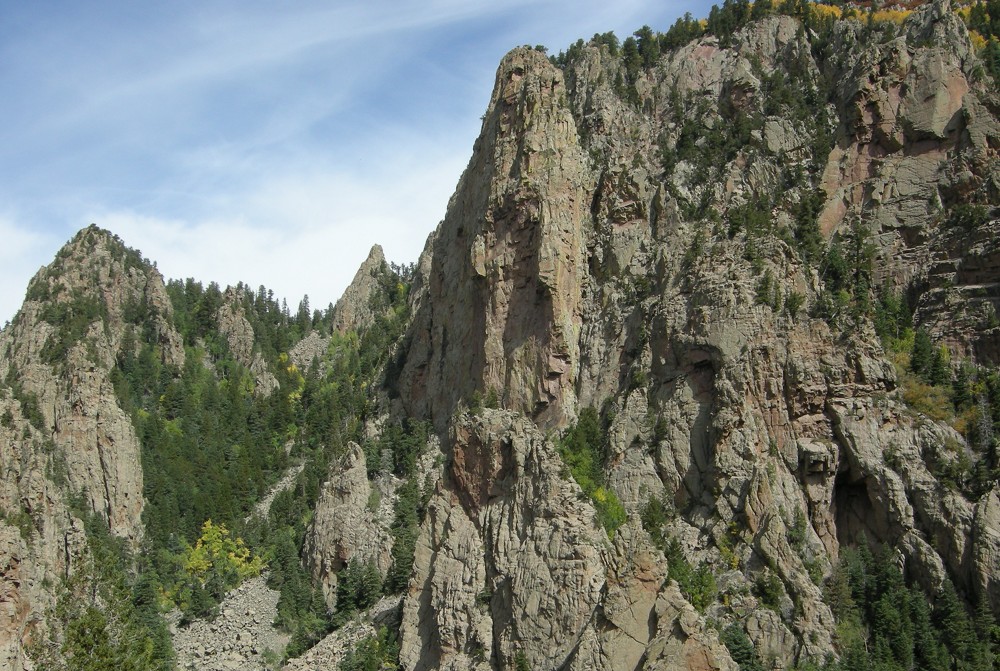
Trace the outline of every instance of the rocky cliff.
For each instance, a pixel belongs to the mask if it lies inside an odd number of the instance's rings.
[[[0,488],[0,504],[5,515],[0,531],[4,540],[0,563],[3,568],[4,619],[0,626],[0,649],[4,668],[21,669],[30,664],[23,651],[47,637],[45,611],[55,603],[55,586],[81,568],[88,553],[81,515],[91,511],[105,520],[111,532],[136,546],[142,537],[143,483],[139,443],[130,419],[118,404],[110,373],[123,347],[135,347],[136,335],[153,340],[165,362],[181,366],[185,352],[170,320],[171,305],[158,272],[107,232],[91,227],[80,232],[61,252],[54,263],[38,272],[29,286],[25,303],[11,325],[0,334],[3,419],[0,431],[0,460],[4,474]]]
[[[378,297],[379,278],[384,274],[387,265],[381,245],[373,245],[368,256],[357,271],[351,283],[333,308],[333,330],[341,334],[351,331],[361,331],[374,323],[378,309],[372,305],[372,299]]]
[[[399,374],[388,381],[408,413],[431,419],[445,434],[445,474],[428,507],[403,608],[401,660],[405,668],[730,668],[732,661],[707,622],[738,625],[762,656],[782,668],[823,659],[838,648],[833,614],[822,589],[843,548],[870,544],[891,549],[905,575],[932,595],[949,579],[969,601],[999,605],[996,489],[974,497],[941,483],[939,464],[957,459],[966,441],[948,424],[931,420],[905,404],[898,375],[853,289],[831,310],[829,249],[856,243],[869,302],[879,286],[910,292],[918,319],[955,353],[985,365],[994,362],[995,235],[1000,136],[996,91],[982,73],[963,24],[946,3],[934,2],[877,34],[856,19],[806,25],[802,17],[770,15],[724,36],[706,35],[632,70],[607,42],[581,43],[554,63],[536,50],[516,49],[503,60],[473,156],[421,266],[426,268]],[[552,430],[566,429],[586,406],[601,409],[608,426],[602,474],[633,520],[608,538],[596,524],[592,502],[562,470]],[[720,593],[698,613],[682,596],[640,519],[651,500],[672,510],[662,534],[677,540],[690,560],[712,568]],[[980,216],[956,233],[955,212],[976,202]],[[777,584],[775,603],[768,607],[756,585]],[[476,409],[489,396],[506,412]],[[806,250],[811,226],[819,249]]]
[[[376,245],[335,309],[292,317],[268,293],[171,282],[110,234],[91,227],[81,232],[31,283],[22,312],[0,336],[0,575],[0,663],[28,670],[39,642],[60,654],[50,615],[57,590],[89,560],[84,520],[99,519],[124,546],[153,545],[160,592],[196,622],[175,632],[181,659],[226,664],[264,656],[245,641],[215,640],[240,627],[200,620],[248,593],[265,593],[300,668],[365,658],[415,669],[787,669],[911,655],[909,667],[948,668],[953,656],[990,669],[990,614],[1000,614],[1000,379],[998,375],[1000,100],[961,18],[941,0],[890,20],[804,4],[726,3],[703,23],[682,19],[664,35],[644,29],[623,43],[607,33],[550,58],[538,49],[518,48],[503,58],[473,154],[442,222],[413,269],[390,266]],[[232,574],[205,576],[189,553],[206,518],[223,515],[271,562],[269,577],[224,598]],[[955,641],[927,633],[916,650],[914,627],[958,621]],[[909,648],[875,626],[910,621]],[[133,556],[134,591],[151,569]],[[245,629],[271,627],[249,614]]]
[[[564,421],[576,403],[574,366],[578,358],[579,300],[585,268],[584,229],[589,203],[586,192],[593,178],[562,88],[562,73],[543,65],[543,55],[528,50],[511,55],[501,67],[480,138],[430,251],[434,261],[426,281],[427,298],[418,314],[402,379],[403,397],[411,414],[434,416],[440,427],[458,402],[476,390],[493,390],[504,398],[504,404],[555,426]]]

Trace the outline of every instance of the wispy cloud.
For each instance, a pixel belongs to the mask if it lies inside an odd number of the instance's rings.
[[[99,2],[51,13],[25,3],[12,9],[0,29],[0,90],[6,94],[0,113],[0,199],[8,215],[0,224],[5,241],[0,278],[6,288],[0,319],[12,316],[28,278],[80,227],[94,222],[112,230],[156,261],[167,277],[264,284],[292,301],[309,292],[315,306],[334,301],[374,243],[381,243],[394,261],[414,261],[428,233],[444,215],[446,203],[471,152],[499,58],[512,46],[543,43],[554,52],[594,33],[614,30],[623,38],[644,22],[664,30],[683,11],[698,13],[702,2],[656,3],[650,1],[496,0],[487,4],[465,0],[304,2],[281,6],[258,0],[243,2],[179,0],[164,7]]]
[[[51,255],[61,242],[55,236],[26,225],[9,216],[0,216],[0,238],[3,242],[0,246],[0,286],[4,287],[0,295],[0,324],[11,319],[22,303],[28,282],[44,263],[43,259]]]
[[[382,171],[377,178],[340,171],[283,175],[257,185],[253,191],[218,205],[219,215],[195,220],[160,219],[132,211],[95,211],[87,218],[114,232],[155,262],[166,277],[215,281],[224,286],[243,282],[254,288],[262,284],[293,303],[307,293],[316,308],[336,301],[375,242],[382,244],[388,258],[401,262],[414,261],[428,234],[440,218],[463,165],[444,155],[426,164],[415,155]]]

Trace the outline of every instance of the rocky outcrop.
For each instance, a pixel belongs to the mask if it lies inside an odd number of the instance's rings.
[[[293,346],[289,352],[289,357],[293,363],[297,366],[300,371],[308,371],[314,361],[318,361],[321,365],[330,343],[330,337],[314,330]]]
[[[282,667],[282,671],[312,671],[318,669],[336,669],[349,653],[358,650],[360,642],[367,638],[377,636],[380,627],[384,626],[394,629],[398,627],[398,620],[400,600],[398,597],[385,597],[370,608],[327,636],[301,656],[290,660]]]
[[[932,469],[965,443],[952,428],[918,415],[901,402],[895,373],[869,324],[842,328],[805,314],[823,290],[822,276],[795,247],[796,205],[820,189],[819,226],[829,242],[860,220],[876,253],[876,280],[892,287],[919,286],[936,257],[951,254],[943,273],[967,273],[967,286],[952,303],[924,301],[917,319],[934,322],[958,353],[988,352],[991,297],[993,255],[992,222],[982,222],[971,244],[948,243],[939,222],[960,198],[990,199],[999,138],[991,93],[974,74],[976,63],[963,26],[941,1],[920,10],[888,40],[862,40],[859,22],[840,21],[831,34],[838,57],[820,61],[796,18],[770,15],[724,41],[708,36],[665,55],[630,82],[607,46],[586,45],[558,69],[532,50],[518,48],[504,59],[472,158],[425,258],[400,374],[388,382],[406,412],[430,419],[447,435],[445,474],[429,504],[401,622],[403,668],[511,668],[520,657],[536,668],[732,668],[728,654],[663,570],[664,558],[636,522],[650,498],[665,500],[674,513],[663,532],[680,543],[690,561],[710,567],[722,594],[705,612],[718,623],[738,625],[778,669],[825,658],[835,648],[833,616],[816,581],[828,575],[842,548],[868,542],[892,547],[908,575],[933,594],[948,577],[966,594],[996,599],[993,494],[975,502],[938,481]],[[593,524],[592,511],[561,475],[557,453],[536,429],[560,430],[586,405],[602,409],[609,422],[605,477],[634,520],[608,541]],[[822,96],[821,75],[836,83],[816,120],[767,106],[775,70],[809,96]],[[779,601],[767,611],[745,583],[774,579],[782,586]],[[750,123],[747,144],[721,150],[716,130]],[[948,323],[956,302],[973,308],[972,298],[984,298],[961,329]],[[743,214],[763,202],[762,222],[749,222]],[[494,398],[505,411],[479,409],[481,398]],[[814,154],[827,133],[835,139],[828,154]],[[705,165],[688,142],[720,161]]]
[[[8,669],[31,668],[23,649],[33,641],[43,641],[48,635],[45,613],[54,605],[54,586],[80,569],[87,554],[84,527],[67,502],[75,494],[87,510],[104,517],[112,533],[136,545],[142,537],[143,482],[138,441],[128,416],[119,407],[109,372],[125,347],[136,347],[136,330],[142,325],[168,366],[181,366],[185,358],[180,336],[172,327],[172,309],[159,272],[110,234],[92,226],[80,232],[59,254],[53,264],[40,270],[30,284],[25,303],[11,325],[0,334],[0,379],[5,380],[0,395],[0,462],[4,475],[0,483],[0,502],[5,518],[0,564],[5,567],[1,589],[10,612],[0,622],[0,648]]]
[[[964,217],[951,217],[940,225],[941,230],[930,247],[932,261],[923,279],[924,286],[917,303],[916,318],[937,341],[946,343],[957,356],[993,366],[1000,362],[1000,244],[1000,212],[983,208],[967,210]]]
[[[593,181],[587,158],[579,142],[561,72],[550,66],[541,52],[524,49],[511,53],[501,65],[480,138],[444,220],[433,240],[433,264],[427,282],[427,296],[415,318],[410,349],[400,383],[410,414],[433,417],[440,428],[460,401],[476,391],[493,390],[503,397],[504,405],[529,414],[545,425],[559,425],[575,408],[574,373],[579,355],[576,334],[580,326],[578,299],[585,266],[584,235],[590,201],[586,193]]]
[[[483,417],[461,417],[445,450],[452,464],[449,473],[451,487],[439,488],[428,504],[427,520],[418,539],[413,578],[403,607],[401,660],[405,668],[432,669],[489,668],[491,658],[508,667],[520,651],[533,666],[558,668],[566,663],[591,619],[605,581],[599,555],[607,541],[594,524],[592,509],[580,505],[574,486],[560,478],[558,457],[531,423],[500,412],[484,411]]]
[[[392,540],[388,528],[392,521],[395,483],[389,475],[374,483],[369,482],[364,451],[357,443],[350,443],[344,456],[332,466],[329,478],[323,486],[313,519],[308,530],[303,552],[314,580],[321,586],[329,608],[334,609],[336,602],[337,574],[352,560],[374,564],[384,577],[392,563]]]
[[[655,646],[659,660],[676,668],[735,669],[713,632],[673,587],[665,586],[665,575],[641,530],[622,532],[613,543],[596,523],[594,511],[573,481],[562,475],[563,467],[553,445],[528,420],[510,411],[484,410],[478,415],[457,416],[445,451],[450,465],[430,503],[417,547],[413,577],[404,601],[401,631],[401,663],[408,669],[511,668],[520,658],[533,668],[640,668],[649,646]],[[680,619],[685,634],[678,640],[673,630]]]
[[[705,35],[639,66],[602,37],[551,62],[538,49],[515,49],[501,62],[480,138],[440,228],[430,236],[408,293],[411,321],[387,363],[364,418],[366,439],[404,417],[431,421],[438,435],[419,459],[416,480],[426,495],[410,580],[396,618],[368,615],[336,633],[288,668],[339,664],[345,649],[387,621],[398,630],[404,669],[735,669],[717,631],[740,631],[774,670],[801,667],[837,654],[836,623],[821,586],[845,550],[866,542],[884,547],[908,578],[932,593],[950,579],[964,598],[1000,607],[1000,489],[975,499],[937,474],[976,455],[955,429],[910,409],[865,308],[879,287],[908,290],[919,323],[958,357],[996,363],[1000,285],[996,202],[1000,191],[998,99],[983,80],[965,28],[944,0],[934,0],[897,27],[838,20],[830,30],[773,13],[728,35]],[[0,661],[19,671],[28,666],[23,648],[42,634],[53,596],[40,586],[71,573],[85,552],[83,528],[66,503],[68,493],[83,492],[85,504],[132,543],[141,539],[142,482],[135,434],[115,399],[108,371],[144,323],[170,368],[185,356],[158,274],[107,234],[88,228],[33,281],[25,308],[0,338],[0,468]],[[352,442],[333,462],[306,536],[303,560],[333,609],[339,571],[355,560],[389,571],[398,477],[369,473],[364,449]],[[218,669],[262,663],[262,647],[251,642],[271,621],[240,592],[224,605],[222,619],[177,632],[184,663]],[[406,286],[394,283],[376,246],[333,311],[333,329],[342,334],[372,326]],[[590,498],[573,480],[559,454],[559,436],[590,406],[602,417],[600,488]],[[215,316],[231,352],[255,377],[259,393],[275,389],[237,290],[229,290]],[[823,244],[854,254],[853,289],[836,292]],[[313,333],[291,349],[290,360],[303,371],[339,336]],[[629,519],[608,535],[594,505],[621,502]]]
[[[923,273],[931,259],[926,243],[933,236],[946,206],[971,199],[988,200],[996,198],[997,150],[1000,145],[1000,129],[995,114],[985,110],[991,96],[974,74],[975,61],[964,25],[945,2],[931,2],[912,15],[897,38],[884,44],[865,44],[864,51],[857,54],[837,91],[842,107],[842,122],[838,140],[826,163],[822,184],[828,198],[820,219],[824,232],[831,233],[842,223],[859,217],[877,230],[885,278],[902,285]],[[839,31],[839,43],[846,51],[856,44],[860,26],[846,21]]]
[[[171,328],[171,306],[159,273],[108,233],[91,226],[80,233],[61,251],[55,263],[39,272],[29,286],[27,300],[10,327],[0,335],[0,375],[7,379],[24,415],[28,404],[41,442],[51,441],[66,492],[83,493],[90,509],[106,518],[113,533],[136,541],[141,537],[142,483],[138,441],[127,415],[119,408],[110,373],[122,346],[135,346],[136,322],[150,321],[165,363],[174,367],[183,364],[184,354],[179,335]],[[20,443],[19,452],[31,450],[31,444]]]
[[[375,321],[376,311],[373,307],[372,300],[377,297],[380,287],[379,279],[385,273],[387,266],[381,245],[373,245],[368,256],[358,269],[352,281],[334,307],[332,318],[333,330],[341,334],[351,331],[360,331],[372,325]]]
[[[1000,548],[1000,487],[995,487],[992,491],[981,499],[976,507],[972,539],[972,560],[974,567],[973,574],[976,581],[977,594],[988,595],[990,605],[995,613],[1000,607]]]
[[[246,318],[243,306],[243,289],[229,287],[226,291],[217,315],[219,333],[225,337],[232,357],[247,369],[253,377],[256,393],[267,397],[278,388],[279,383],[268,367],[259,350],[255,347],[256,339],[252,326]]]
[[[70,514],[62,487],[65,483],[57,476],[55,484],[51,476],[66,471],[63,462],[55,451],[43,447],[52,444],[23,416],[21,403],[10,396],[9,388],[0,399],[0,414],[4,418],[0,425],[0,468],[5,475],[0,482],[0,667],[17,671],[33,668],[27,651],[32,645],[45,639],[48,632],[45,613],[55,605],[56,596],[49,587],[81,565],[86,552],[86,539],[81,522]]]

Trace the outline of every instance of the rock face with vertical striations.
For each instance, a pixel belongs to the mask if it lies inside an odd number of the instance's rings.
[[[128,415],[119,407],[110,372],[123,348],[136,346],[136,330],[144,328],[167,364],[180,367],[185,359],[181,338],[171,325],[171,306],[159,272],[112,235],[93,226],[83,230],[61,250],[54,263],[38,272],[29,286],[26,301],[11,325],[0,334],[0,378],[4,380],[0,397],[3,419],[0,429],[0,464],[4,471],[0,492],[5,521],[0,527],[0,564],[3,568],[2,599],[12,607],[0,622],[0,653],[7,669],[28,668],[25,647],[45,638],[45,611],[54,604],[53,586],[76,571],[86,553],[86,538],[78,511],[69,508],[69,496],[78,494],[84,511],[102,516],[112,533],[136,546],[142,538],[143,481],[138,440]]]
[[[995,491],[980,496],[943,484],[940,469],[973,454],[963,434],[908,407],[909,374],[893,366],[868,317],[847,328],[848,313],[822,320],[832,276],[805,249],[803,221],[815,226],[820,253],[864,234],[873,285],[910,291],[919,320],[957,355],[994,362],[993,269],[1000,138],[996,94],[982,78],[965,27],[946,2],[935,1],[872,41],[858,21],[836,21],[825,34],[830,52],[792,16],[767,16],[722,39],[710,35],[663,54],[654,64],[630,73],[605,43],[580,44],[554,64],[533,49],[516,49],[503,60],[472,158],[423,259],[400,367],[390,372],[387,387],[408,414],[429,419],[447,436],[443,476],[428,505],[403,610],[401,662],[406,669],[454,668],[736,668],[708,621],[739,627],[761,657],[784,669],[837,651],[834,617],[821,586],[844,549],[868,543],[889,549],[910,580],[933,595],[947,579],[971,602],[984,598],[997,609]],[[561,464],[554,438],[590,405],[606,417],[603,477],[632,519],[609,539],[595,522],[595,511]],[[670,510],[661,533],[676,542],[691,565],[709,567],[718,588],[712,603],[693,608],[691,587],[677,583],[640,519],[654,498]],[[968,245],[944,224],[966,202],[983,203]],[[803,100],[820,100],[805,117],[792,99],[775,103],[781,81]],[[757,584],[778,585],[767,608]],[[482,409],[483,398],[505,410]]]
[[[412,273],[389,264],[375,245],[321,332],[239,289],[213,294],[187,344],[219,346],[254,375],[253,421],[278,427],[254,456],[274,456],[256,491],[290,467],[276,510],[293,519],[304,566],[336,615],[339,573],[356,561],[374,566],[394,593],[290,664],[290,668],[341,662],[348,650],[393,643],[380,627],[391,629],[405,670],[735,670],[743,668],[795,669],[850,653],[851,636],[884,652],[888,644],[853,628],[848,568],[877,555],[879,581],[895,579],[930,608],[950,595],[1000,616],[1000,392],[1000,241],[1000,96],[964,23],[946,0],[936,0],[883,20],[816,3],[727,3],[703,24],[681,20],[667,35],[642,30],[624,44],[605,33],[549,59],[538,49],[516,48],[503,59],[468,167]],[[28,670],[27,647],[46,636],[55,581],[76,571],[88,554],[82,513],[94,512],[133,547],[142,539],[143,482],[137,437],[115,394],[115,363],[141,340],[176,374],[186,356],[159,273],[112,236],[92,227],[80,233],[33,281],[18,319],[0,334],[0,667]],[[201,371],[232,393],[227,365]],[[321,604],[296,576],[294,602]],[[365,573],[365,608],[379,596]],[[326,625],[310,610],[310,637]],[[277,612],[294,617],[287,594]],[[221,455],[248,454],[242,443]]]
[[[411,413],[446,418],[459,402],[476,390],[495,390],[507,406],[536,418],[543,425],[558,425],[572,414],[581,315],[579,301],[586,260],[584,242],[593,177],[567,103],[563,77],[538,51],[518,50],[507,57],[499,69],[493,96],[469,165],[432,244],[433,266],[427,279],[427,297],[415,317],[411,350],[400,380]]]
[[[642,531],[630,527],[611,540],[596,522],[595,513],[577,486],[560,475],[563,467],[554,445],[526,418],[510,411],[483,410],[479,415],[457,415],[445,449],[449,465],[443,482],[431,498],[415,556],[414,572],[404,603],[401,636],[401,661],[405,668],[434,669],[509,668],[521,657],[533,668],[587,668],[634,669],[641,663],[648,645],[669,643],[688,655],[711,661],[709,668],[734,669],[714,632],[708,630],[677,592],[658,595],[666,577]],[[684,636],[676,640],[673,627],[683,621]],[[663,631],[650,627],[660,621]]]

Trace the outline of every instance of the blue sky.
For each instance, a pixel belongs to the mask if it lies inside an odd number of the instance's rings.
[[[293,2],[178,0],[169,3],[111,2],[27,2],[0,0],[0,255],[0,324],[14,316],[31,276],[79,229],[93,222],[112,231],[156,263],[166,277],[268,286],[294,306],[305,293],[315,309],[336,301],[373,243],[381,243],[391,261],[414,262],[427,236],[444,215],[447,202],[470,155],[501,57],[514,46],[544,44],[554,54],[579,38],[613,29],[622,39],[644,23],[663,31],[683,12],[705,17],[711,2],[515,0],[475,2],[469,0]]]

